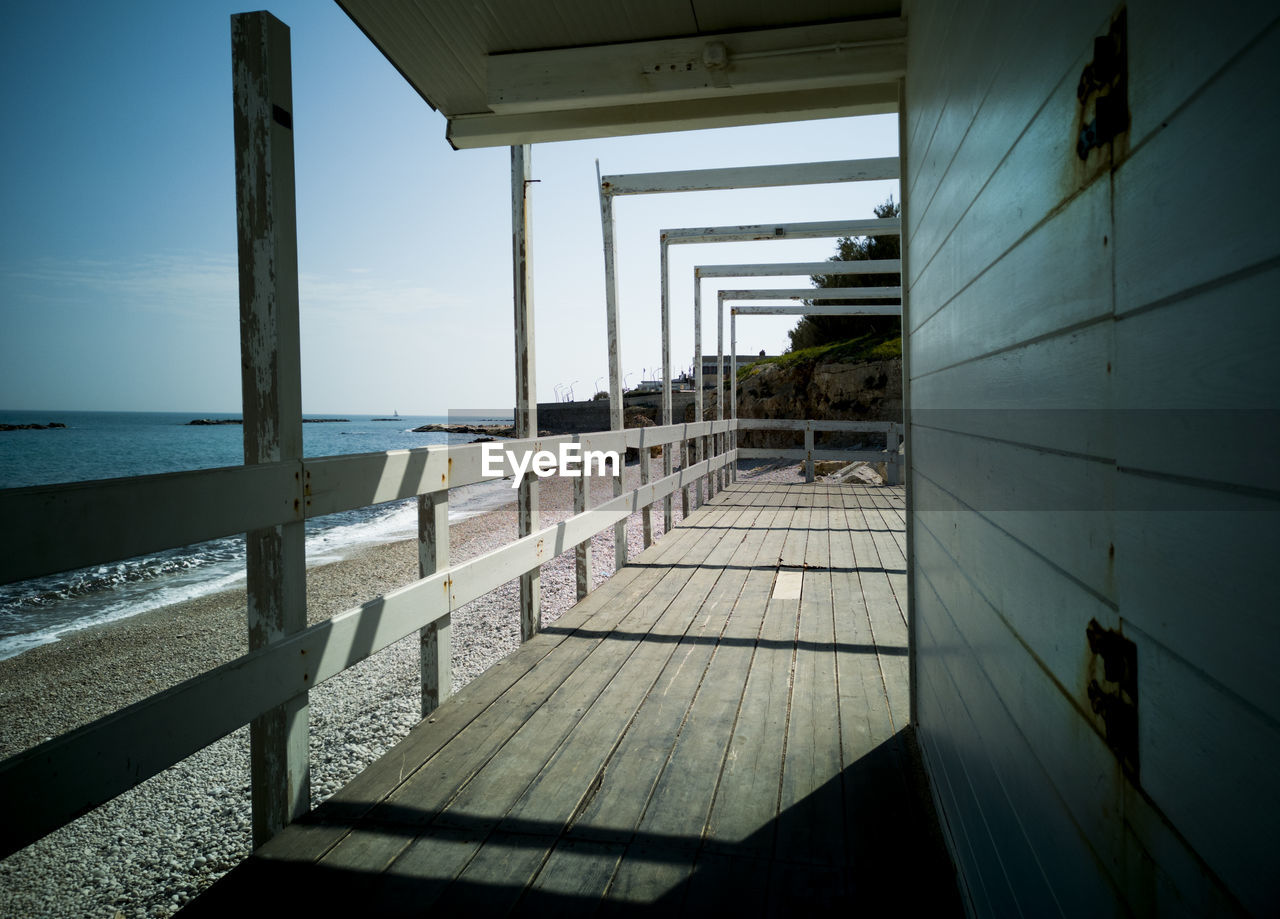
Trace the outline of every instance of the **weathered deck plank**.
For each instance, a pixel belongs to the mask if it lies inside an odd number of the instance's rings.
[[[899,536],[901,491],[870,486],[739,484],[730,486],[517,652],[454,696],[404,740],[304,822],[289,828],[188,907],[189,915],[222,914],[252,900],[261,907],[263,889],[289,910],[348,908],[375,915],[472,914],[619,915],[654,906],[687,916],[714,905],[748,916],[850,908],[881,900],[885,878],[908,870],[907,848],[933,852],[927,884],[945,893],[933,903],[937,915],[959,910],[941,845],[913,783],[913,746],[903,731],[907,692],[904,563]]]

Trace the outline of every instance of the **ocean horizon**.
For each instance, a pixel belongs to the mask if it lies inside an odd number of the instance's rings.
[[[194,419],[239,419],[241,413],[0,410],[0,424],[62,424],[62,429],[0,431],[0,488],[5,489],[241,465],[243,461],[243,433],[239,424],[190,425]],[[233,536],[125,560],[0,586],[0,659],[16,656],[29,648],[55,641],[63,633],[109,622],[234,587],[244,580],[244,538]],[[399,415],[394,410],[383,414],[305,413],[304,418],[344,419],[303,425],[304,456],[321,456],[379,452],[440,444],[469,442],[474,436],[413,432],[414,427],[460,420],[510,421],[510,413],[452,412],[448,415]],[[358,547],[416,537],[416,501],[409,499],[312,519],[305,524],[308,566],[339,560]],[[512,502],[514,493],[500,480],[453,489],[450,495],[450,520],[462,519]]]

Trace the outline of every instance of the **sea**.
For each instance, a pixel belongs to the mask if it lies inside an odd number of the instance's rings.
[[[239,465],[243,462],[243,432],[239,424],[191,426],[191,420],[239,418],[236,414],[109,412],[37,412],[0,410],[0,424],[64,424],[62,429],[0,431],[0,489]],[[35,646],[56,641],[61,635],[238,586],[245,580],[245,545],[243,536],[233,536],[144,556],[0,586],[0,659],[13,657]],[[401,416],[394,412],[378,415],[307,415],[344,420],[303,424],[304,455],[315,456],[376,452],[474,440],[474,435],[413,432],[414,427],[451,420],[443,416]],[[339,560],[359,547],[416,537],[416,501],[409,499],[312,519],[305,524],[308,566]],[[509,482],[496,480],[450,490],[450,520],[460,520],[514,501]],[[471,416],[468,422],[510,422],[510,417]]]

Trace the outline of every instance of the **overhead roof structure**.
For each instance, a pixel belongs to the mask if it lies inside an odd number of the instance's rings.
[[[339,5],[424,99],[448,119],[448,140],[456,149],[889,112],[898,110],[898,80],[906,71],[906,28],[898,0],[792,0],[784,4],[759,0],[554,0],[536,5],[520,0],[424,0],[395,4],[372,0],[338,0]]]

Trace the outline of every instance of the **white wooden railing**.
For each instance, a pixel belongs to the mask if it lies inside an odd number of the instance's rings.
[[[292,634],[112,714],[0,762],[0,858],[23,847],[413,632],[447,620],[451,611],[575,548],[580,596],[590,587],[588,542],[595,535],[662,498],[718,473],[734,461],[731,449],[650,482],[648,449],[705,438],[723,442],[733,422],[718,421],[503,442],[503,448],[521,461],[527,453],[579,442],[584,452],[640,449],[641,486],[589,508],[586,487],[577,489],[574,515],[470,561],[440,567],[410,584]],[[483,481],[481,444],[329,457],[0,491],[0,518],[6,522],[0,558],[2,584],[396,500],[419,497],[421,540],[447,547],[447,489]],[[441,665],[422,667],[438,685],[423,687],[424,703],[436,704],[449,693],[448,632],[440,640]],[[512,473],[511,456],[504,456],[504,473]]]
[[[412,583],[287,636],[121,710],[0,762],[0,857],[16,851],[415,631],[444,624],[433,661],[423,660],[424,711],[448,696],[450,684],[448,621],[451,612],[567,551],[575,550],[580,598],[591,585],[589,543],[593,536],[679,490],[705,485],[710,496],[724,486],[739,457],[772,456],[807,459],[811,481],[813,459],[868,458],[896,463],[897,426],[885,423],[790,421],[736,419],[504,442],[504,474],[512,473],[511,458],[569,443],[580,443],[583,452],[639,449],[641,485],[591,508],[584,479],[577,479],[574,515],[475,559],[437,567]],[[447,489],[483,481],[481,444],[329,457],[0,491],[0,516],[5,522],[0,583],[12,582],[386,502],[419,497],[420,543],[448,547]],[[887,454],[813,449],[813,432],[822,431],[886,431],[894,447]],[[806,450],[734,449],[733,432],[738,429],[804,431]],[[650,447],[683,448],[684,468],[650,481]],[[691,440],[712,444],[703,461],[689,464]]]
[[[814,482],[814,463],[821,460],[886,462],[888,484],[898,484],[901,480],[902,457],[898,451],[902,440],[902,424],[878,421],[871,422],[822,420],[759,419],[735,418],[735,431],[785,431],[804,432],[803,448],[736,448],[736,457],[740,459],[761,458],[783,458],[804,460],[806,468],[806,482]],[[815,449],[815,432],[845,432],[884,433],[887,445],[884,451],[856,451],[838,448]]]

